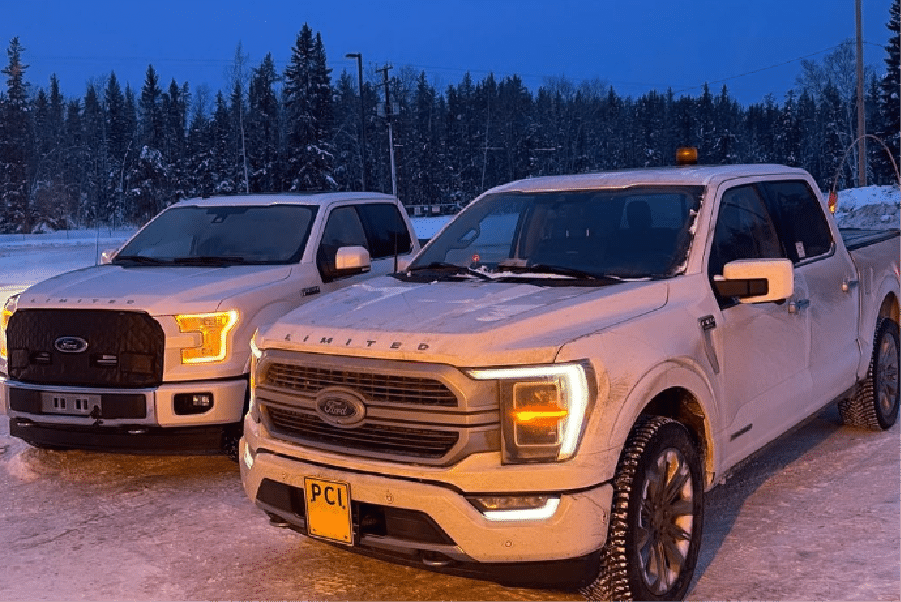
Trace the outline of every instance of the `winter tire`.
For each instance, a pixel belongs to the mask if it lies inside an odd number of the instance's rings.
[[[703,521],[703,487],[701,461],[692,437],[682,424],[664,417],[641,418],[632,429],[620,458],[613,483],[614,489],[608,538],[601,554],[601,570],[596,580],[582,592],[589,600],[678,600],[684,597],[692,580],[700,546]]]
[[[895,321],[883,317],[877,324],[874,340],[872,356],[866,378],[860,383],[851,397],[840,401],[838,405],[842,423],[868,428],[872,430],[887,430],[895,424],[899,414],[899,347],[899,326]]]

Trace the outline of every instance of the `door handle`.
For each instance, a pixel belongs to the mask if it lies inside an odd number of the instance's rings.
[[[800,299],[802,300],[792,301],[789,303],[788,310],[790,314],[795,314],[804,309],[808,308],[810,305],[810,299]]]

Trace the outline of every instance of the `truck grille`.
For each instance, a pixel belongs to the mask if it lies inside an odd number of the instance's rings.
[[[365,397],[373,401],[389,403],[403,403],[420,405],[453,407],[457,405],[457,397],[442,383],[430,378],[378,374],[296,365],[284,363],[274,363],[269,365],[265,381],[273,386],[313,395],[323,388],[337,386],[351,388],[358,391]]]
[[[364,452],[399,455],[407,457],[439,459],[450,452],[459,439],[458,432],[419,428],[409,428],[376,423],[368,424],[352,429],[339,428],[326,423],[314,414],[299,411],[278,409],[270,406],[269,413],[273,428],[309,442],[314,442],[322,446],[348,448]]]
[[[449,466],[472,453],[500,450],[500,421],[496,387],[491,383],[471,380],[457,369],[447,365],[322,355],[273,350],[265,352],[258,365],[255,393],[260,415],[273,438],[310,448],[375,459],[438,466]]]
[[[162,381],[165,338],[161,325],[145,313],[110,310],[20,309],[11,316],[7,329],[9,352],[9,372],[11,378],[25,383],[107,387],[140,388],[158,386]]]

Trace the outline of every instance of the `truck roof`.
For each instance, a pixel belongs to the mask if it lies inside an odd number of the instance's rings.
[[[362,201],[367,200],[395,203],[396,199],[393,195],[371,192],[298,192],[294,193],[269,193],[230,195],[224,195],[184,199],[171,206],[243,206],[247,205],[264,206],[280,204],[309,205],[323,206],[338,200]]]
[[[780,175],[797,177],[808,175],[804,170],[777,164],[732,164],[704,166],[699,165],[633,169],[560,176],[548,176],[519,180],[493,188],[490,192],[533,192],[563,190],[584,190],[608,188],[623,188],[639,185],[707,185],[713,182],[745,177]]]

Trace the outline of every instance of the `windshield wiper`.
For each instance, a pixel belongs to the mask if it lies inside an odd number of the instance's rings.
[[[166,259],[136,255],[116,255],[111,263],[116,264],[120,262],[124,262],[129,261],[137,263],[141,263],[151,265],[160,265],[171,264],[172,260]]]
[[[174,264],[189,265],[220,265],[226,263],[243,263],[246,261],[244,257],[240,256],[186,256],[172,259]]]
[[[411,272],[426,271],[445,273],[452,275],[467,275],[476,277],[483,280],[492,280],[491,276],[481,271],[465,266],[461,266],[456,264],[444,262],[434,262],[421,266],[410,266],[407,271]]]
[[[505,264],[503,262],[497,265],[498,271],[505,272],[510,272],[516,274],[550,274],[566,276],[576,279],[599,280],[603,280],[617,282],[622,280],[621,278],[614,276],[599,274],[576,268],[546,264],[523,265]]]

